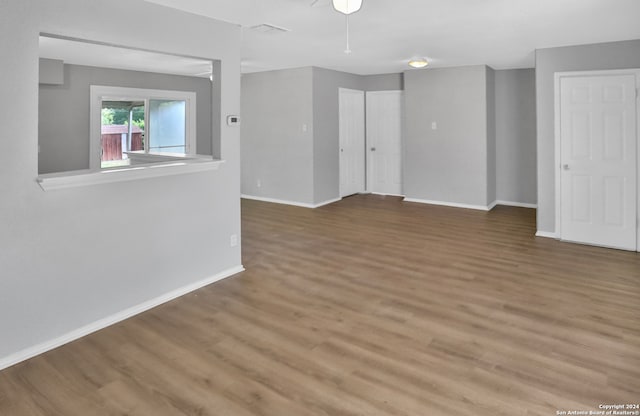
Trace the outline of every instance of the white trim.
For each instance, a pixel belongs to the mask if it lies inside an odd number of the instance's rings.
[[[240,194],[242,199],[254,200],[264,202],[274,203],[278,204],[294,206],[313,209],[318,208],[339,201],[343,198],[337,198],[329,200],[316,204],[305,203],[294,201],[265,197],[256,196],[244,194]]]
[[[192,155],[196,153],[196,92],[184,91],[149,89],[90,85],[90,101],[89,105],[90,111],[90,169],[101,169],[101,112],[103,99],[115,101],[123,101],[137,99],[145,101],[145,120],[147,132],[150,130],[148,99],[164,99],[185,101],[185,117],[185,139],[186,155]],[[150,149],[145,145],[145,153]]]
[[[638,88],[640,88],[640,69],[635,68],[633,69],[609,70],[555,72],[554,74],[554,147],[555,153],[554,158],[555,164],[554,168],[555,190],[555,238],[562,239],[561,212],[561,148],[560,99],[561,95],[560,86],[561,78],[592,76],[633,75],[636,77],[636,108],[637,112],[636,119],[637,151],[637,184],[638,188],[637,193],[637,218],[640,218],[640,124],[640,102],[638,102]],[[636,220],[637,250],[640,253],[640,221]]]
[[[403,194],[384,193],[376,192],[366,192],[369,194],[381,196],[388,196],[401,197],[405,197],[405,195]]]
[[[97,170],[83,170],[39,175],[36,180],[40,187],[45,191],[95,185],[109,183],[128,181],[199,172],[217,170],[224,160],[213,160],[209,158],[207,159],[186,159],[182,158],[169,162],[130,166],[126,168],[105,169]]]
[[[150,300],[116,313],[74,330],[56,338],[22,350],[0,359],[0,370],[4,369],[41,354],[83,337],[134,316],[196,290],[246,270],[240,265],[221,272],[213,276],[177,289]]]
[[[518,207],[527,208],[537,209],[537,204],[518,202],[500,200],[496,200],[497,205],[506,206]]]
[[[561,133],[560,112],[560,95],[561,97],[560,85],[562,73],[555,73],[554,76],[554,166],[555,196],[555,230],[554,235],[561,236],[561,177],[560,173],[561,165],[561,148],[560,137]]]
[[[558,239],[558,237],[556,233],[555,232],[551,232],[543,231],[538,230],[535,235],[536,235],[536,237],[550,238],[554,239]]]
[[[294,201],[284,200],[272,198],[255,196],[245,194],[241,194],[241,198],[244,199],[254,200],[264,202],[274,203],[294,206],[306,208],[314,208],[313,204],[305,203]]]
[[[313,204],[313,208],[317,208],[331,204],[342,200],[342,198],[335,198],[333,199],[327,200],[314,205]]]
[[[466,204],[450,202],[438,201],[410,198],[405,197],[402,201],[426,204],[444,206],[459,208],[471,209],[485,211],[489,211],[495,206],[495,202],[487,206]]]
[[[490,211],[498,205],[497,201],[494,201],[487,206],[487,211]]]

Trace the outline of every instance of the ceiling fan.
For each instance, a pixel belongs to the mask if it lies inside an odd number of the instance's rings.
[[[349,55],[352,52],[350,48],[349,41],[349,15],[356,12],[360,10],[363,0],[313,0],[309,6],[314,7],[325,6],[331,4],[336,11],[345,15],[346,23],[346,48],[344,52]]]
[[[352,14],[360,9],[362,4],[363,0],[312,0],[309,7],[322,7],[332,5],[335,10],[346,15]]]

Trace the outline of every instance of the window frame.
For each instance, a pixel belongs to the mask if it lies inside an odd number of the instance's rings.
[[[102,152],[101,137],[101,130],[102,120],[101,113],[103,100],[114,101],[129,101],[142,100],[146,103],[150,100],[178,100],[185,101],[185,156],[196,156],[196,93],[191,91],[165,90],[109,86],[90,85],[90,169],[98,171],[102,170],[101,163]],[[145,154],[152,155],[163,155],[163,153],[155,153],[149,152],[148,130],[149,126],[145,126],[145,135],[147,142],[145,148]],[[148,120],[148,105],[145,105],[145,120]],[[107,169],[120,169],[116,167]],[[128,168],[127,165],[120,168]]]

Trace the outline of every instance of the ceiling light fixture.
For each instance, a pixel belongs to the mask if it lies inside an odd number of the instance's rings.
[[[332,0],[333,6],[335,10],[346,15],[359,11],[362,5],[362,0]]]
[[[344,52],[349,55],[352,52],[350,48],[349,41],[349,15],[356,12],[360,10],[363,0],[332,0],[332,3],[335,10],[345,15],[346,17],[346,48]]]
[[[424,58],[411,58],[413,59],[409,60],[408,65],[413,68],[417,68],[417,69],[426,67],[428,65],[428,61]]]

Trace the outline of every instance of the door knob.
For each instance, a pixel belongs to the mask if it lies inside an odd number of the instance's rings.
[[[376,148],[375,147],[371,147],[371,151],[376,151]]]
[[[563,167],[563,170],[568,170],[570,169],[568,164],[565,164],[561,167]]]

